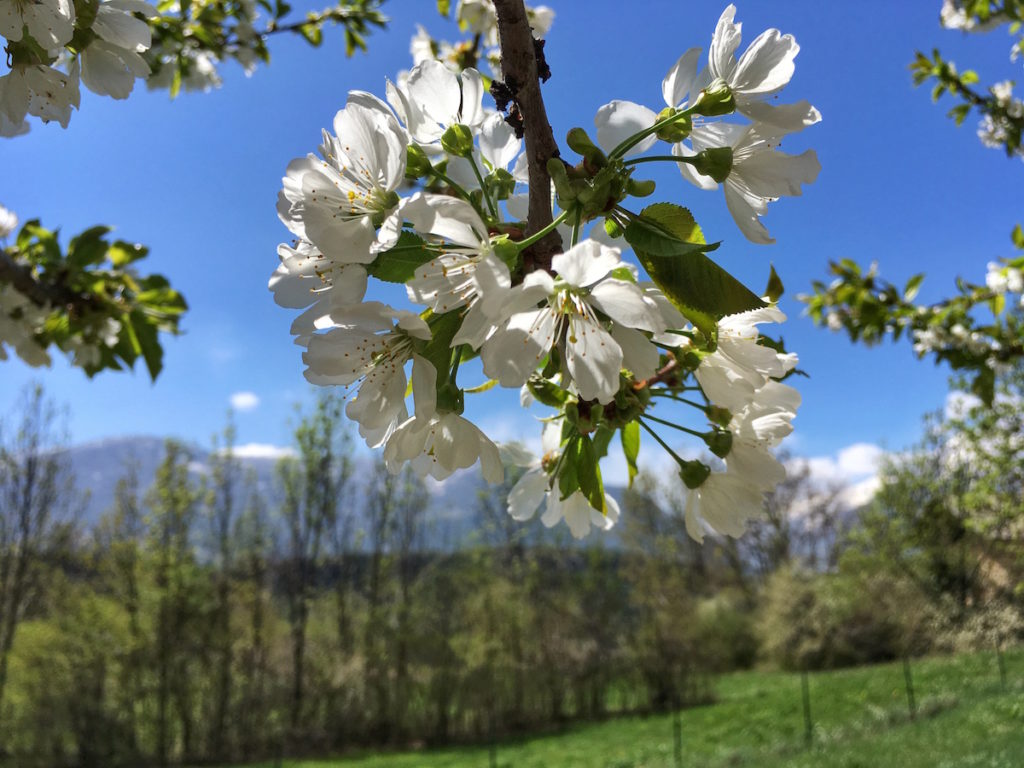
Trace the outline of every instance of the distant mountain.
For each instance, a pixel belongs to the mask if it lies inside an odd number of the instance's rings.
[[[84,507],[79,521],[83,528],[90,529],[113,507],[117,483],[133,464],[136,468],[140,491],[145,492],[153,483],[157,469],[164,457],[165,439],[148,436],[124,436],[75,445],[66,451],[79,497],[84,500]],[[425,519],[426,546],[450,548],[461,544],[475,527],[474,518],[478,495],[486,486],[477,469],[457,473],[442,484],[427,480],[430,502]],[[256,488],[272,509],[280,500],[280,490],[275,480],[275,469],[278,459],[274,455],[244,456],[237,457],[243,474],[251,471],[255,476]],[[209,472],[210,452],[193,444],[188,447],[192,457],[190,468],[197,482]],[[367,476],[370,466],[369,458],[360,458],[354,473],[357,482]],[[357,518],[361,516],[362,508],[357,510]]]

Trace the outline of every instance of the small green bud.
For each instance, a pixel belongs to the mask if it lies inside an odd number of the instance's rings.
[[[631,178],[626,181],[626,191],[631,195],[635,197],[644,197],[652,195],[656,188],[656,183],[652,180],[635,180]]]
[[[430,175],[432,167],[429,158],[421,147],[416,144],[412,143],[407,146],[407,152],[405,178],[410,179],[416,179]]]
[[[669,143],[677,143],[682,141],[688,137],[692,130],[692,119],[687,115],[679,118],[674,122],[659,129],[655,135],[660,139]],[[660,122],[664,120],[679,114],[678,110],[671,107],[667,107],[658,114],[656,122]]]
[[[564,163],[558,158],[553,157],[548,159],[546,164],[546,168],[555,186],[556,193],[560,201],[568,203],[576,199],[577,191],[570,181]]]
[[[711,405],[706,410],[706,415],[711,422],[722,427],[727,427],[732,419],[732,413],[727,409],[717,406]]]
[[[694,489],[700,486],[707,478],[711,472],[710,468],[699,461],[686,461],[682,463],[680,470],[680,477],[687,488]]]
[[[464,410],[464,392],[454,382],[450,381],[437,390],[436,408],[439,413],[453,413],[461,415]]]
[[[607,165],[607,158],[601,149],[596,146],[589,137],[584,129],[579,127],[574,127],[568,133],[566,139],[568,146],[575,152],[583,157],[590,165],[600,168]]]
[[[695,155],[693,165],[697,172],[710,177],[720,183],[727,179],[732,169],[733,161],[733,152],[731,147],[717,147],[707,149]]]
[[[510,271],[515,271],[518,265],[520,259],[519,250],[516,244],[510,240],[507,235],[501,235],[491,241],[491,246],[495,253],[508,267]]]
[[[609,217],[604,219],[604,228],[607,234],[612,238],[617,239],[623,235],[623,229],[616,219]]]
[[[730,453],[733,440],[733,436],[731,431],[717,429],[704,435],[704,439],[709,449],[712,453],[720,458],[724,458]]]
[[[718,78],[700,92],[694,109],[697,113],[706,116],[718,116],[733,113],[735,109],[735,100],[731,89],[723,79]]]
[[[443,149],[451,155],[461,157],[468,157],[472,154],[474,138],[471,130],[468,126],[461,124],[454,124],[445,131],[441,138],[441,144]]]
[[[508,199],[514,191],[516,182],[513,176],[506,170],[502,168],[498,168],[486,177],[488,189],[492,192],[497,199],[502,200]]]

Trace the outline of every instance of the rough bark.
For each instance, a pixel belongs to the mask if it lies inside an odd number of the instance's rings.
[[[506,85],[513,90],[522,118],[529,174],[529,200],[527,236],[539,231],[552,222],[551,180],[546,167],[547,160],[560,154],[545,110],[537,68],[536,51],[523,0],[495,0],[500,42],[502,74]],[[555,231],[524,251],[524,260],[527,270],[540,269],[550,270],[552,256],[562,251],[561,237]]]

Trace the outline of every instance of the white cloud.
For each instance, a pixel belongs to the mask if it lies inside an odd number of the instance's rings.
[[[285,446],[277,446],[272,444],[260,443],[249,443],[233,447],[233,453],[237,458],[248,459],[276,459],[294,456],[295,452],[293,448]]]
[[[250,411],[259,406],[260,399],[256,394],[248,391],[235,392],[230,397],[230,404],[233,409],[241,412]]]
[[[838,502],[847,509],[855,509],[868,503],[878,490],[880,482],[878,475],[881,462],[886,455],[885,451],[877,445],[869,443],[855,443],[841,449],[831,456],[795,457],[786,464],[791,471],[798,471],[803,468],[808,468],[811,486],[826,494],[831,489],[838,489]],[[810,502],[798,503],[793,513],[799,515]]]

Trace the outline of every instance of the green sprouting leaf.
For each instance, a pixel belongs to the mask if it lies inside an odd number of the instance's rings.
[[[918,273],[909,279],[904,289],[903,296],[904,301],[911,302],[915,299],[919,291],[921,283],[922,283],[925,277],[925,273]]]
[[[971,104],[960,104],[950,109],[948,116],[953,119],[958,126],[962,124],[970,112]]]
[[[1014,244],[1019,249],[1024,250],[1024,230],[1019,223],[1014,228],[1011,236]]]
[[[450,0],[437,0],[437,9],[439,14],[444,18],[448,18],[450,14]]]
[[[276,0],[275,5],[274,14],[276,19],[280,19],[290,13],[292,9],[291,5],[281,0]]]
[[[770,265],[770,274],[768,282],[763,295],[767,297],[773,302],[777,302],[784,292],[784,286],[773,265]]]
[[[559,493],[562,500],[566,499],[580,487],[578,476],[578,468],[581,452],[581,439],[579,435],[573,435],[568,441],[563,449],[564,455],[559,471],[558,478]]]
[[[433,315],[428,322],[432,335],[431,341],[427,342],[419,354],[433,364],[437,372],[437,385],[439,389],[445,386],[449,381],[452,362],[451,341],[461,325],[461,311],[454,311],[439,315]]]
[[[142,245],[119,240],[113,243],[109,249],[108,255],[112,264],[116,267],[120,268],[145,257],[149,253],[149,249]]]
[[[171,84],[169,90],[169,95],[172,100],[179,95],[182,83],[182,74],[181,67],[175,63]]]
[[[974,70],[966,70],[960,75],[961,82],[966,85],[971,85],[979,82],[979,76]]]
[[[133,310],[128,317],[129,323],[133,330],[137,346],[146,364],[151,379],[155,381],[162,369],[162,361],[163,351],[158,339],[158,329],[141,310]]]
[[[298,30],[303,37],[314,47],[319,47],[322,42],[322,29],[319,23],[311,22],[299,26]]]
[[[576,472],[580,490],[587,498],[592,507],[603,514],[607,514],[607,510],[602,479],[596,451],[591,438],[587,435],[582,435],[578,438],[579,444]]]
[[[718,243],[707,245],[701,229],[688,209],[671,203],[657,203],[642,209],[639,218],[631,220],[624,233],[626,239],[635,250],[641,250],[653,256],[678,256],[696,252],[716,250]]]
[[[624,425],[621,429],[620,434],[623,451],[627,463],[628,473],[628,487],[632,487],[633,481],[638,472],[637,460],[640,446],[640,429],[638,421],[632,421]]]
[[[993,369],[986,367],[981,369],[971,383],[971,392],[981,399],[986,406],[991,406],[994,400],[995,388],[995,373]]]
[[[111,231],[110,227],[100,225],[91,228],[74,237],[69,243],[68,252],[68,260],[71,265],[81,268],[101,263],[106,256],[108,245],[103,237]]]
[[[705,334],[713,334],[718,318],[766,306],[764,302],[726,271],[704,255],[703,251],[714,249],[718,244],[706,245],[701,231],[688,210],[670,203],[658,203],[643,209],[640,220],[631,221],[624,234],[648,274],[676,307]]]
[[[1000,293],[993,296],[989,301],[989,306],[992,313],[997,316],[1003,313],[1005,309],[1006,301],[1005,295]]]
[[[378,255],[374,262],[367,266],[367,272],[372,276],[385,282],[406,283],[413,277],[416,269],[431,260],[436,254],[432,251],[427,249],[425,241],[409,231],[403,231],[394,247]]]

